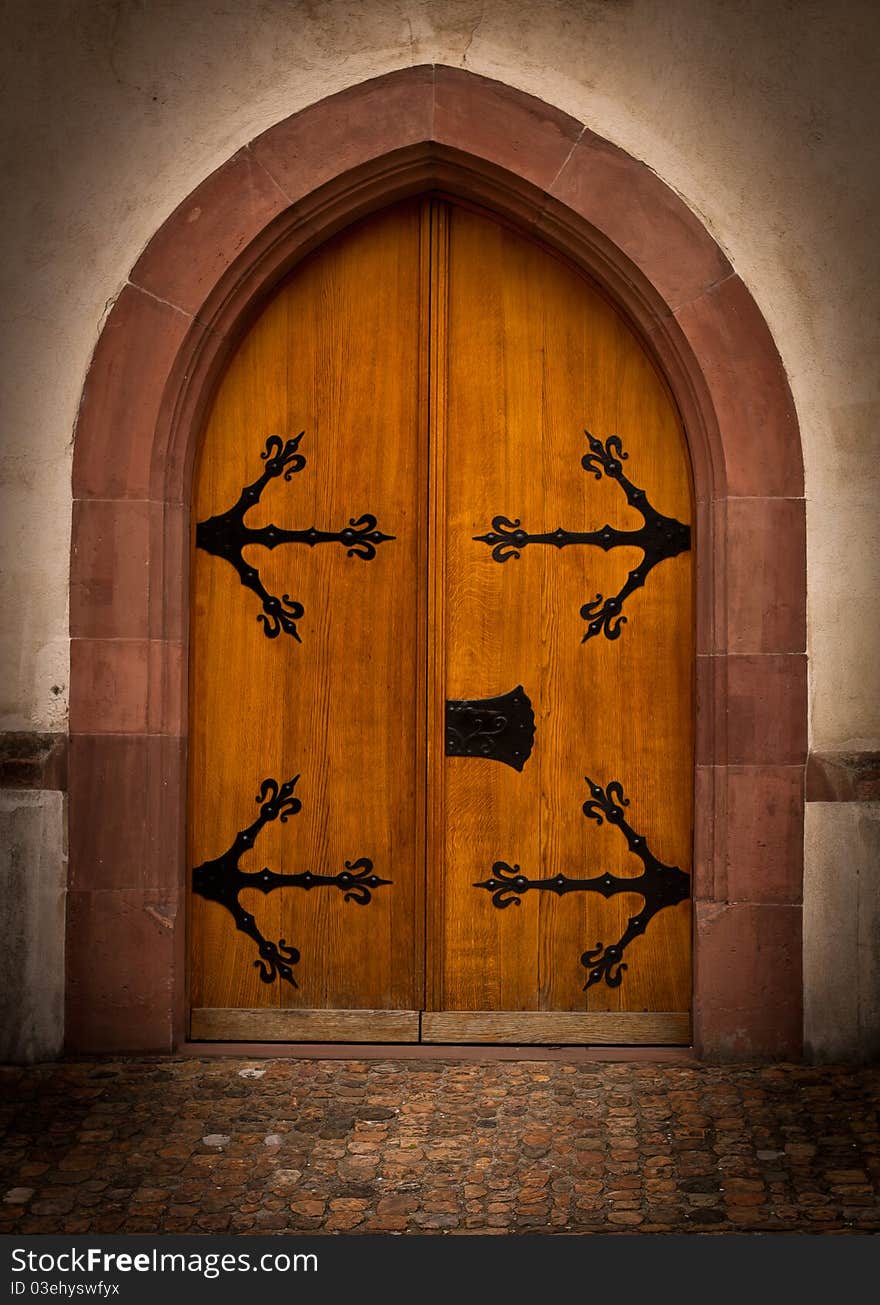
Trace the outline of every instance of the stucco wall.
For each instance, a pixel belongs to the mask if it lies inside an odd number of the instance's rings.
[[[106,312],[150,236],[192,187],[259,131],[322,96],[391,69],[434,61],[469,68],[549,100],[646,163],[698,213],[751,290],[769,323],[789,375],[804,439],[808,516],[811,746],[821,751],[880,748],[880,614],[878,496],[878,315],[876,227],[880,164],[875,116],[880,23],[871,0],[665,0],[437,0],[242,0],[12,0],[5,34],[2,181],[5,194],[0,305],[6,328],[0,369],[4,402],[0,512],[3,554],[0,730],[61,731],[65,728],[68,669],[67,596],[71,453],[78,401],[90,355]],[[808,822],[807,887],[821,885],[830,827],[822,804]],[[61,821],[61,805],[47,796],[42,819]]]

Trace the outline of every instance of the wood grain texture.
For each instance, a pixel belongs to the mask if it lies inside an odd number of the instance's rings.
[[[693,676],[692,553],[663,561],[627,603],[621,637],[583,640],[582,603],[616,593],[643,553],[633,548],[527,546],[519,558],[499,564],[474,536],[488,532],[496,515],[520,521],[529,532],[641,527],[618,484],[585,471],[580,460],[588,450],[584,427],[602,440],[618,434],[627,453],[626,472],[663,514],[691,521],[691,496],[685,440],[674,404],[650,359],[621,316],[581,274],[534,243],[478,213],[455,206],[450,215],[446,376],[446,698],[483,698],[523,685],[536,711],[535,747],[521,774],[493,760],[447,757],[445,839],[435,858],[443,867],[444,905],[442,933],[428,943],[442,948],[444,981],[438,1009],[539,1010],[680,1010],[690,1007],[690,903],[660,912],[626,953],[627,970],[619,987],[595,986],[585,993],[584,949],[616,942],[643,899],[629,893],[605,901],[598,894],[532,892],[502,911],[474,883],[489,877],[494,860],[518,864],[529,878],[642,873],[618,829],[585,819],[586,775],[603,786],[619,779],[630,800],[627,817],[660,859],[690,871],[692,838]]]
[[[402,1010],[328,1010],[244,1008],[195,1008],[192,1012],[192,1038],[196,1040],[217,1041],[238,1041],[256,1038],[270,1042],[332,1042],[413,1043],[419,1041],[419,1012]]]
[[[254,799],[264,777],[286,780],[297,773],[301,814],[266,825],[241,868],[335,875],[350,861],[367,856],[381,878],[391,880],[363,907],[334,888],[243,891],[240,901],[255,916],[264,937],[299,947],[298,990],[284,982],[260,982],[254,941],[238,931],[225,907],[192,896],[191,1002],[196,1007],[416,1008],[422,1003],[423,736],[424,712],[419,690],[424,638],[423,536],[426,488],[419,358],[421,301],[419,208],[415,202],[365,221],[320,249],[276,294],[242,342],[223,379],[205,434],[196,478],[195,521],[226,510],[264,468],[260,457],[269,436],[305,433],[299,450],[308,463],[289,480],[272,479],[247,517],[248,525],[339,530],[366,512],[394,539],[380,545],[372,561],[350,556],[340,543],[245,549],[271,594],[288,594],[304,605],[299,642],[284,633],[268,639],[256,619],[261,605],[224,560],[195,549],[190,773],[191,864],[219,855],[257,815]]]
[[[422,1017],[422,1041],[426,1043],[502,1043],[587,1045],[687,1045],[690,1040],[690,1016],[688,1012],[545,1012],[448,1011],[444,1012],[425,1012]]]
[[[448,597],[446,577],[447,533],[446,468],[447,446],[447,398],[449,205],[434,201],[429,206],[429,350],[430,537],[428,586],[427,703],[426,950],[426,1009],[442,1008],[446,952],[442,945],[445,904],[445,866],[443,854],[446,828],[445,782],[447,773],[444,756],[446,687],[446,632]]]
[[[474,883],[489,877],[496,859],[519,865],[528,878],[642,874],[619,829],[585,819],[586,775],[599,784],[623,783],[627,818],[661,861],[691,872],[693,812],[693,553],[662,561],[627,601],[620,639],[584,638],[583,603],[617,592],[642,555],[639,549],[533,545],[501,565],[481,541],[497,515],[520,521],[527,531],[638,529],[643,523],[616,482],[583,469],[587,428],[602,441],[618,435],[626,451],[625,472],[661,514],[692,521],[689,463],[680,419],[664,382],[630,326],[595,286],[560,257],[481,212],[435,199],[407,202],[356,224],[310,257],[270,301],[237,349],[217,394],[197,469],[194,521],[224,511],[260,473],[266,438],[304,432],[305,471],[269,483],[247,524],[337,529],[367,511],[393,536],[369,563],[348,556],[339,544],[248,550],[269,591],[302,601],[301,640],[266,638],[256,620],[259,604],[226,562],[195,549],[191,678],[191,865],[219,855],[254,818],[260,781],[298,775],[302,814],[266,826],[242,868],[335,874],[365,855],[388,884],[361,907],[334,889],[242,893],[266,937],[299,947],[298,988],[259,980],[255,947],[222,907],[193,895],[190,909],[192,1027],[236,1027],[211,1037],[298,1040],[290,1024],[266,1022],[271,1011],[426,1011],[424,1029],[471,1029],[443,1040],[583,1042],[594,1017],[607,1044],[656,1013],[667,1033],[629,1041],[689,1041],[691,902],[660,911],[627,951],[622,984],[585,989],[584,950],[618,941],[642,896],[531,892],[503,911]],[[445,701],[499,696],[522,683],[535,710],[535,749],[521,772],[491,760],[445,756]],[[478,1036],[473,1016],[499,1035]]]

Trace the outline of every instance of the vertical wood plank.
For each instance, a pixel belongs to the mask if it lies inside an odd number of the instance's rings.
[[[430,241],[429,279],[430,283],[429,361],[430,425],[430,512],[427,590],[428,594],[427,725],[428,748],[427,787],[428,832],[426,874],[427,896],[427,1009],[440,1009],[443,1001],[445,950],[443,943],[444,930],[446,809],[445,788],[446,617],[447,613],[446,558],[447,482],[447,434],[449,205],[435,199],[429,207]]]
[[[580,959],[584,950],[616,942],[643,903],[640,895],[530,892],[502,911],[473,883],[489,878],[495,859],[519,865],[527,878],[588,877],[602,872],[636,878],[643,870],[616,828],[585,819],[586,775],[603,786],[618,779],[630,800],[627,817],[661,860],[691,870],[693,731],[692,554],[663,561],[627,602],[621,637],[583,639],[582,603],[617,592],[643,553],[635,548],[531,545],[502,565],[473,537],[490,531],[493,517],[503,516],[532,533],[640,528],[642,521],[615,481],[584,470],[585,427],[602,440],[618,434],[627,453],[625,470],[660,512],[690,522],[691,496],[685,440],[675,405],[648,355],[620,314],[583,275],[533,242],[479,213],[457,205],[452,211],[450,244],[447,435],[447,696],[473,698],[500,694],[522,683],[535,708],[535,749],[521,774],[491,759],[447,758],[444,933],[446,1010],[687,1010],[690,1003],[690,903],[661,911],[628,950],[622,985],[583,988],[588,974]]]
[[[414,201],[361,222],[314,253],[277,292],[242,341],[222,381],[206,430],[197,475],[194,520],[224,512],[261,473],[266,439],[305,432],[299,451],[307,464],[289,479],[271,479],[247,517],[247,525],[337,531],[370,512],[389,536],[370,561],[352,555],[339,543],[246,547],[244,556],[272,595],[288,594],[304,606],[296,640],[286,633],[268,639],[256,619],[261,605],[225,560],[194,550],[191,766],[192,864],[218,856],[257,815],[255,799],[262,779],[298,776],[302,813],[265,825],[241,869],[334,875],[365,856],[385,883],[364,906],[334,887],[245,889],[238,900],[254,916],[264,937],[298,947],[297,989],[279,980],[261,983],[255,941],[238,931],[224,906],[192,895],[192,1002],[201,1008],[258,1007],[414,1009],[422,1002],[420,919],[424,833],[424,717],[419,660],[424,658],[424,536],[426,480],[418,330],[422,305],[419,205]]]

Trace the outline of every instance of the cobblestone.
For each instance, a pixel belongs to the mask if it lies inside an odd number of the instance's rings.
[[[0,1233],[237,1233],[333,1232],[341,1234],[608,1233],[880,1233],[880,1067],[543,1062],[250,1060],[131,1057],[0,1069]]]

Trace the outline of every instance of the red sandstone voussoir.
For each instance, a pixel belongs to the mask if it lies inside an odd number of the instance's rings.
[[[430,139],[433,110],[434,74],[432,66],[421,66],[387,74],[330,96],[268,129],[250,144],[251,155],[273,178],[290,202],[295,202],[343,173],[402,148]]]
[[[156,423],[167,378],[191,324],[188,315],[128,284],[122,289],[99,337],[86,379],[76,427],[73,473],[73,498],[148,498]]]
[[[643,163],[589,131],[584,132],[553,184],[551,193],[608,238],[645,275],[672,311],[695,298],[732,273],[726,256],[686,204]]]
[[[804,492],[803,467],[796,414],[784,369],[763,316],[744,283],[733,274],[678,309],[675,314],[707,384],[720,428],[729,493],[734,496],[777,497],[802,497]]]
[[[208,294],[249,242],[290,204],[285,194],[247,150],[241,151],[204,180],[164,222],[141,255],[131,273],[130,282],[191,315],[196,315]]]
[[[544,189],[549,189],[583,130],[580,122],[554,107],[503,84],[454,68],[440,67],[436,69],[433,138],[438,143],[484,160]]]

